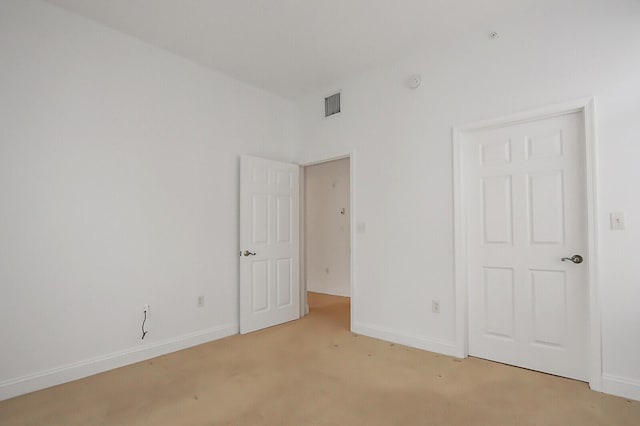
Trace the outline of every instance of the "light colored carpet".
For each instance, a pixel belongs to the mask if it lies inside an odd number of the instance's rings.
[[[310,294],[310,315],[301,320],[247,335],[231,337],[6,401],[0,403],[0,425],[345,425],[640,425],[640,403],[591,391],[584,383],[472,358],[459,360],[349,333],[349,298]]]

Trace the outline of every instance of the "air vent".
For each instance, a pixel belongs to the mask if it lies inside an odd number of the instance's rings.
[[[340,103],[340,92],[325,98],[325,117],[328,117],[341,112],[341,108]]]

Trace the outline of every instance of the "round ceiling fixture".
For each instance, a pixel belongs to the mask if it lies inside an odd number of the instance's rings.
[[[500,34],[498,32],[494,31],[489,33],[489,37],[492,39],[496,39],[499,38]]]

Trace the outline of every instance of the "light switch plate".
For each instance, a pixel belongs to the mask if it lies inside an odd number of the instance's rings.
[[[624,213],[620,212],[614,212],[610,213],[610,228],[613,230],[624,230],[625,228]]]

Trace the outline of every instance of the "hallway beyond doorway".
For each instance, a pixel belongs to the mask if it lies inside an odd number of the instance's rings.
[[[308,303],[310,312],[324,320],[330,321],[336,325],[338,325],[345,330],[350,330],[350,307],[351,299],[348,297],[336,296],[308,291]]]

